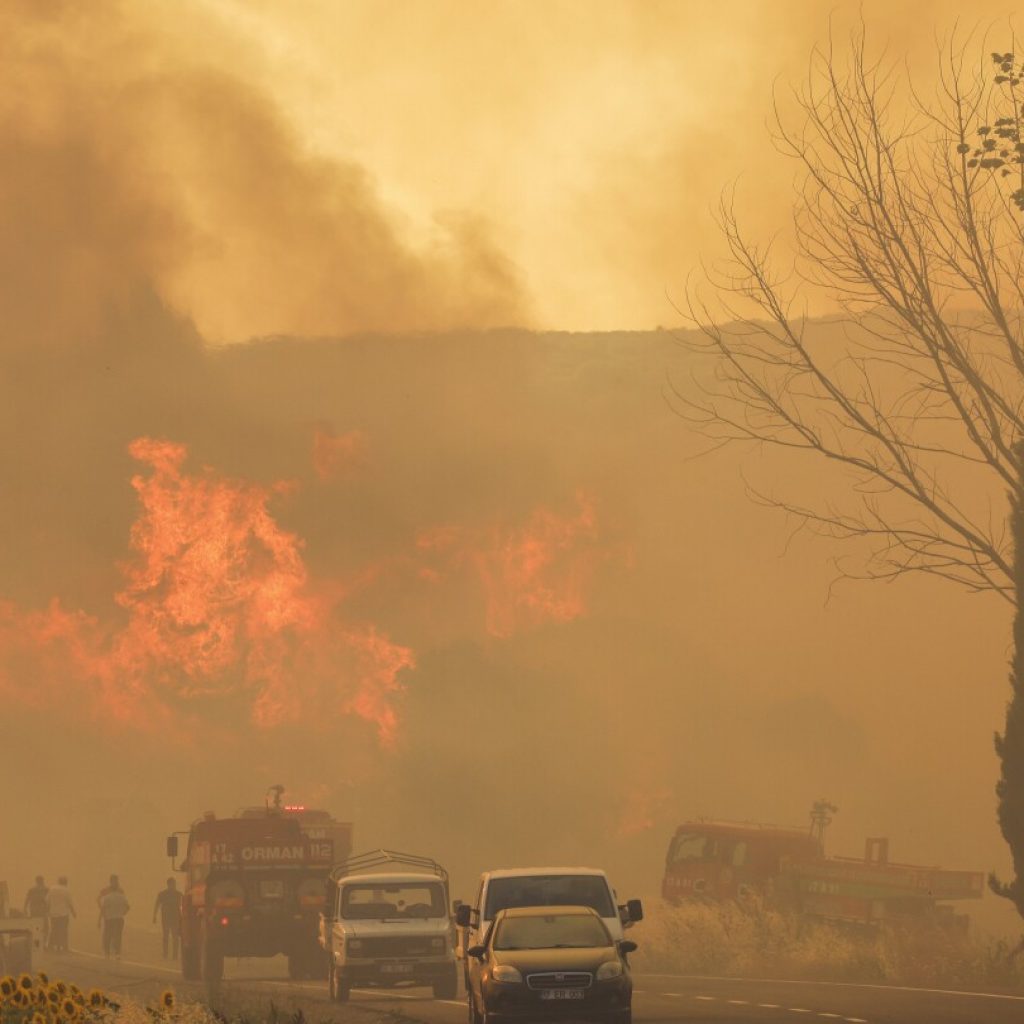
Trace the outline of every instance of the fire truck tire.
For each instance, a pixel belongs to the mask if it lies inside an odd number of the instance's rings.
[[[201,973],[200,969],[199,952],[195,945],[188,945],[182,942],[181,949],[181,968],[183,980],[199,980]]]
[[[432,986],[434,998],[442,1000],[453,1000],[457,999],[458,989],[457,974],[454,966],[449,975],[440,981],[434,982]]]
[[[203,980],[208,983],[216,983],[221,981],[223,977],[224,957],[223,952],[216,940],[209,935],[208,931],[204,928],[203,932],[202,953],[202,970]]]
[[[336,966],[332,964],[329,971],[329,993],[331,1001],[336,1002],[347,1002],[349,999],[351,988],[349,981],[339,972]]]

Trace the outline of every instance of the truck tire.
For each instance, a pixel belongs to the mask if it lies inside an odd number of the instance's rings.
[[[181,970],[183,979],[193,981],[200,980],[201,975],[200,964],[199,951],[194,944],[189,945],[182,942],[181,947]]]
[[[458,987],[457,974],[454,965],[450,972],[443,979],[434,982],[432,986],[434,998],[442,1000],[456,1000],[458,993]]]
[[[333,963],[329,970],[329,994],[331,1001],[340,1003],[349,1001],[351,986],[349,982]]]
[[[202,947],[202,972],[203,980],[208,983],[218,983],[223,979],[224,956],[218,940],[210,935],[208,929],[204,924]]]

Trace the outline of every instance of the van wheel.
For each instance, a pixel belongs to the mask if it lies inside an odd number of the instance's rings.
[[[338,970],[336,966],[332,964],[329,970],[329,991],[330,999],[334,1002],[347,1002],[349,999],[351,987],[350,983]]]

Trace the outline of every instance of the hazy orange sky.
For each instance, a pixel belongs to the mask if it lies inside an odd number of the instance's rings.
[[[318,0],[158,0],[145,4],[101,2],[83,8],[56,1],[9,5],[2,18],[6,114],[38,133],[57,132],[64,118],[92,138],[108,171],[123,172],[122,192],[146,203],[160,242],[149,248],[163,297],[195,321],[206,340],[221,342],[280,332],[334,334],[358,330],[524,325],[544,329],[644,329],[679,322],[669,297],[681,298],[686,276],[717,244],[710,212],[723,186],[739,179],[742,205],[755,232],[768,233],[787,224],[794,168],[773,153],[766,129],[773,84],[799,81],[813,44],[845,36],[862,12],[871,43],[925,75],[931,70],[936,38],[951,32],[965,8],[954,2],[811,0],[692,2],[688,0],[575,0],[401,3]],[[970,24],[1005,38],[1006,3],[972,3]]]
[[[754,228],[770,231],[786,224],[792,167],[773,153],[765,131],[773,84],[800,81],[812,46],[827,39],[830,20],[839,39],[863,16],[872,44],[929,72],[937,38],[964,24],[964,5],[946,0],[838,0],[727,0],[715,4],[685,0],[496,0],[481,5],[453,0],[387,3],[308,0],[283,5],[265,0],[188,0],[165,31],[184,31],[180,44],[231,68],[274,99],[304,148],[364,167],[400,235],[416,248],[431,248],[452,219],[470,218],[510,262],[523,293],[516,319],[541,328],[596,329],[647,328],[678,321],[665,292],[678,298],[686,275],[716,243],[710,210],[724,185],[738,178]],[[987,0],[970,5],[970,26],[997,24],[1013,6]],[[217,322],[210,312],[210,329],[227,338],[261,328],[236,314]]]

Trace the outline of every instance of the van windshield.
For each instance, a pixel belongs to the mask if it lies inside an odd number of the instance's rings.
[[[537,875],[532,876],[491,878],[488,884],[484,920],[492,920],[499,911],[510,908],[544,906],[586,906],[595,910],[601,918],[611,918],[617,916],[607,882],[602,875]]]
[[[344,886],[341,907],[341,917],[352,920],[442,917],[446,914],[443,890],[440,885],[407,883],[389,886],[366,884],[353,884]]]

